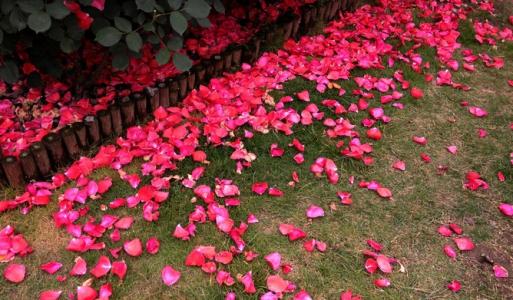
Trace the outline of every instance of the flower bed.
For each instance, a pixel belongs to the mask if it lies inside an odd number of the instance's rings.
[[[215,15],[211,17],[213,26],[207,29],[195,29],[191,30],[193,36],[186,41],[186,47],[193,57],[197,57],[195,65],[190,72],[179,74],[172,64],[160,66],[155,61],[154,54],[148,45],[143,49],[141,59],[131,59],[129,67],[126,71],[115,71],[108,67],[97,76],[95,88],[88,92],[88,96],[74,101],[67,84],[54,81],[48,77],[49,83],[43,92],[30,89],[26,95],[20,96],[14,101],[4,99],[0,104],[2,115],[0,119],[0,144],[3,154],[2,166],[10,184],[14,186],[22,185],[23,179],[31,179],[51,176],[56,167],[63,166],[67,158],[77,158],[81,148],[99,145],[105,138],[121,134],[122,130],[132,125],[137,121],[146,122],[147,111],[153,111],[160,105],[166,107],[184,98],[187,92],[226,70],[231,70],[243,61],[252,62],[259,54],[261,40],[274,40],[279,35],[286,38],[306,32],[318,15],[323,20],[332,19],[343,4],[338,1],[331,1],[304,9],[302,15],[289,15],[279,18],[281,12],[298,12],[303,1],[286,1],[265,8],[271,13],[261,15],[261,8],[252,7],[246,11],[236,5],[229,16]],[[106,56],[94,44],[86,42],[83,53],[89,67],[102,62]],[[280,23],[280,30],[273,30],[258,25],[240,26],[236,21],[244,11],[247,19],[256,22],[272,21],[271,25]],[[14,90],[22,90],[22,82],[10,88]],[[12,157],[20,156],[19,162]],[[231,29],[228,35],[226,27]]]

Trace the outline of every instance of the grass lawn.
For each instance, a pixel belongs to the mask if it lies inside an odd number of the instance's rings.
[[[154,235],[161,241],[158,255],[145,254],[137,258],[123,256],[129,267],[124,283],[112,275],[94,281],[95,287],[111,281],[117,299],[223,299],[227,291],[233,291],[242,299],[256,299],[266,291],[265,279],[272,272],[263,259],[269,252],[280,251],[283,261],[293,265],[293,271],[284,277],[307,291],[316,299],[337,299],[341,291],[349,289],[367,299],[503,299],[513,297],[513,279],[498,280],[494,277],[491,265],[482,262],[481,255],[485,253],[513,273],[513,220],[503,216],[496,207],[502,202],[513,202],[513,168],[508,160],[513,148],[513,87],[508,86],[507,79],[513,79],[513,43],[500,43],[496,47],[480,46],[474,39],[469,21],[462,23],[460,42],[479,53],[485,51],[491,55],[510,58],[501,70],[487,68],[479,63],[475,73],[460,71],[454,73],[454,80],[471,86],[472,90],[465,92],[425,82],[424,77],[401,64],[406,79],[425,91],[422,100],[415,100],[408,96],[400,100],[406,107],[402,110],[386,105],[385,112],[393,118],[391,123],[379,126],[383,134],[383,140],[373,142],[375,163],[370,166],[340,155],[335,140],[326,137],[322,123],[316,122],[310,126],[295,126],[293,135],[287,136],[273,132],[245,141],[246,148],[259,156],[252,166],[239,175],[235,171],[235,161],[230,159],[231,150],[225,147],[207,148],[209,164],[198,184],[214,185],[215,178],[233,179],[240,188],[241,206],[230,208],[230,214],[237,224],[253,212],[260,222],[250,225],[244,238],[247,243],[246,249],[258,253],[259,257],[249,264],[239,255],[231,265],[221,266],[235,276],[252,271],[257,291],[254,295],[244,294],[242,285],[238,283],[229,288],[218,286],[213,275],[207,275],[198,268],[185,267],[184,258],[197,245],[215,245],[217,250],[228,250],[233,243],[227,235],[220,233],[213,223],[199,224],[196,236],[189,241],[180,241],[171,236],[176,224],[187,224],[187,216],[198,203],[191,203],[194,193],[177,182],[172,183],[168,200],[161,205],[159,222],[150,223],[143,220],[140,208],[116,210],[115,215],[133,215],[136,221],[130,230],[122,232],[122,240],[139,237],[143,242]],[[0,299],[33,299],[41,290],[52,289],[71,291],[91,276],[76,278],[69,276],[63,284],[54,279],[56,275],[66,275],[77,254],[64,250],[70,238],[66,231],[55,228],[51,215],[58,208],[55,200],[50,206],[35,209],[27,215],[11,212],[0,215],[0,226],[11,224],[25,236],[35,251],[22,260],[29,270],[27,278],[19,285],[1,283]],[[365,258],[362,253],[369,238],[384,244],[383,253],[398,259],[404,267],[404,273],[397,266],[389,277],[392,287],[380,290],[372,282],[384,274],[368,274],[364,268]],[[276,99],[309,89],[311,99],[328,116],[336,118],[334,114],[320,104],[323,99],[336,99],[346,106],[358,99],[350,93],[358,86],[351,80],[338,82],[348,93],[340,98],[332,89],[323,94],[316,92],[314,83],[301,79],[296,79],[287,83],[282,91],[274,91],[270,94]],[[454,262],[444,255],[443,246],[453,242],[437,233],[437,227],[449,223],[457,223],[476,244],[476,250],[459,254]],[[133,189],[111,170],[100,170],[92,177],[99,178],[108,175],[114,179],[113,186],[100,200],[91,202],[91,215],[102,216],[100,205],[134,193]],[[290,242],[278,232],[280,223],[293,224],[305,230],[311,238],[326,242],[328,247],[325,253],[304,251],[302,241]],[[337,185],[330,185],[325,177],[315,178],[308,168],[318,156],[330,157],[337,163],[341,179]],[[471,170],[478,171],[491,186],[487,191],[470,191],[463,188],[465,174]],[[371,191],[357,187],[360,180],[376,180],[393,191],[392,200],[382,199]],[[258,196],[251,192],[251,185],[257,181],[264,181],[283,190],[284,197]],[[160,272],[164,265],[170,265],[182,272],[182,277],[176,285],[168,287],[161,283]],[[306,146],[304,164],[298,165],[292,160],[297,151],[287,145],[296,137]],[[59,260],[65,266],[55,275],[44,274],[36,268],[49,260]],[[461,100],[485,108],[489,114],[486,118],[475,118],[460,104]],[[322,207],[326,213],[324,218],[308,220],[304,212],[311,203]],[[378,77],[391,77],[395,69],[357,71],[352,76],[372,75]],[[423,58],[431,62],[432,74],[436,74],[437,64],[433,49],[422,49]],[[338,205],[337,191],[352,193],[353,204],[349,206]],[[282,158],[270,158],[269,145],[276,142],[286,151]],[[184,176],[199,164],[187,160],[182,163],[177,174]],[[462,282],[461,292],[453,293],[445,287],[454,278]],[[99,255],[95,250],[82,254],[91,268]],[[367,113],[347,114],[352,124],[359,124]],[[414,135],[428,137],[427,146],[421,146],[411,142]],[[406,169],[403,173],[390,167],[397,159],[406,162]],[[294,187],[288,186],[293,170],[299,174],[300,182]],[[486,138],[478,138],[478,128],[485,128],[489,134]],[[421,160],[420,152],[426,153],[433,159],[429,164]],[[291,106],[301,111],[307,104],[294,101]],[[445,148],[455,144],[459,151],[452,155]],[[123,245],[104,238],[108,248]],[[501,170],[507,179],[500,183],[496,175]],[[127,170],[138,171],[140,162],[135,162]],[[355,183],[350,185],[349,176],[355,176]],[[143,177],[143,184],[150,179]]]

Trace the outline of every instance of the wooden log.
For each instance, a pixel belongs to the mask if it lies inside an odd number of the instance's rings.
[[[25,182],[24,180],[22,168],[20,162],[13,156],[8,156],[3,158],[1,164],[7,180],[9,185],[14,188],[19,188],[23,187]]]
[[[292,38],[296,40],[299,39],[299,32],[301,25],[302,19],[301,15],[297,15],[294,17],[292,33]]]
[[[214,76],[216,77],[221,76],[224,70],[224,62],[221,56],[220,55],[216,55],[215,57],[214,55]]]
[[[178,82],[172,79],[170,79],[169,84],[169,91],[170,105],[174,105],[178,104],[179,98],[179,90],[180,92],[179,84]]]
[[[206,82],[206,72],[205,65],[201,63],[197,63],[193,68],[193,72],[194,72],[196,76],[195,81],[195,88],[199,86],[201,84],[205,84]]]
[[[123,124],[122,120],[121,111],[118,105],[116,104],[112,104],[109,108],[109,112],[111,117],[113,133],[117,136],[121,135],[123,131]]]
[[[97,146],[100,144],[101,138],[100,130],[99,125],[98,119],[94,116],[91,115],[86,117],[85,116],[84,123],[87,130],[89,145],[92,146]]]
[[[194,71],[190,71],[188,72],[187,83],[188,91],[192,91],[196,86],[196,73]]]
[[[134,125],[135,125],[135,113],[134,102],[127,96],[120,98],[120,105],[123,124],[123,128],[128,128]]]
[[[152,113],[160,106],[160,96],[158,87],[151,87],[151,97],[149,97],[149,112]]]
[[[233,51],[231,47],[230,48],[226,50],[223,54],[224,66],[223,65],[224,70],[228,71],[231,69],[232,65],[233,55]]]
[[[137,119],[141,122],[142,122],[148,118],[148,101],[146,95],[147,94],[138,93],[134,93],[133,95],[132,93],[132,98],[135,103],[135,112],[136,110]]]
[[[238,67],[241,65],[242,59],[242,50],[243,50],[241,45],[236,45],[234,48],[232,60],[233,65],[237,67]]]
[[[65,154],[64,147],[62,141],[61,136],[57,134],[52,132],[47,135],[43,138],[43,143],[48,153],[48,155],[52,164],[52,168],[55,170],[64,165],[65,161]]]
[[[28,181],[35,179],[38,177],[38,171],[36,163],[32,154],[30,150],[26,150],[21,153],[19,157],[24,176],[24,178]]]
[[[169,86],[167,80],[164,80],[158,84],[159,91],[159,95],[160,105],[161,106],[165,108],[168,108],[170,105]]]
[[[30,148],[37,166],[40,175],[44,178],[48,178],[51,174],[51,164],[49,156],[47,151],[44,145],[40,142],[36,142],[31,145]]]
[[[204,60],[203,63],[206,71],[205,82],[211,81],[209,80],[214,77],[214,64],[213,59],[208,59],[210,60]]]
[[[73,129],[77,138],[77,141],[80,147],[83,149],[87,148],[88,146],[87,134],[87,130],[84,125],[83,122],[76,122],[72,124]]]
[[[184,72],[177,76],[177,77],[179,88],[179,98],[180,100],[184,98],[187,94],[188,88],[188,74],[185,72]]]
[[[80,154],[80,149],[78,141],[75,132],[71,126],[66,126],[68,127],[64,127],[61,131],[61,135],[66,151],[67,152],[69,157],[74,160],[78,158]]]
[[[111,115],[110,115],[109,111],[105,110],[101,110],[97,112],[97,116],[100,126],[101,131],[101,135],[105,138],[108,138],[112,136],[113,130]]]

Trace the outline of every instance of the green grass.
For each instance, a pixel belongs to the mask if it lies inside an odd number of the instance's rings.
[[[402,66],[407,80],[424,89],[425,98],[416,101],[406,96],[404,111],[388,107],[386,111],[394,120],[389,124],[381,127],[385,139],[373,143],[375,164],[369,167],[339,155],[334,141],[324,137],[322,124],[295,128],[292,136],[271,133],[264,135],[258,134],[251,140],[245,142],[246,148],[259,156],[252,166],[240,175],[235,173],[235,162],[229,159],[230,151],[225,148],[208,148],[209,167],[199,183],[213,185],[215,177],[233,179],[241,189],[241,207],[230,208],[230,213],[237,225],[253,212],[261,222],[250,226],[244,238],[248,249],[258,253],[259,257],[252,263],[245,262],[242,256],[236,257],[231,265],[222,267],[231,272],[234,277],[252,270],[258,293],[253,296],[243,294],[240,283],[228,288],[218,286],[214,277],[204,274],[201,270],[184,267],[184,259],[188,252],[197,245],[215,245],[218,250],[227,250],[232,244],[228,236],[221,233],[211,223],[198,225],[197,235],[188,243],[170,237],[177,223],[186,224],[188,215],[196,204],[191,203],[193,192],[174,182],[168,200],[161,205],[159,222],[149,223],[143,220],[141,208],[118,210],[112,213],[121,216],[132,215],[137,219],[131,229],[122,233],[122,241],[137,237],[144,241],[155,235],[161,242],[160,252],[154,256],[146,254],[138,258],[120,256],[128,262],[128,273],[124,283],[111,276],[93,282],[95,288],[108,281],[113,283],[115,299],[223,299],[226,291],[235,291],[241,299],[257,299],[265,290],[265,279],[271,272],[262,258],[271,251],[281,252],[284,261],[292,264],[294,269],[286,278],[295,282],[299,288],[305,289],[316,299],[336,299],[343,290],[350,289],[368,299],[500,299],[512,296],[511,281],[494,280],[490,266],[481,264],[471,255],[460,254],[454,263],[442,253],[443,244],[451,242],[435,233],[441,223],[456,222],[479,244],[507,262],[511,274],[513,231],[512,223],[501,215],[496,207],[500,201],[511,202],[513,171],[508,159],[513,143],[513,132],[508,126],[513,120],[513,89],[507,86],[506,79],[513,79],[513,67],[507,62],[504,69],[492,70],[479,65],[477,73],[458,72],[455,80],[473,86],[471,91],[463,92],[426,83],[421,76]],[[55,202],[47,207],[34,209],[29,215],[23,216],[16,212],[0,215],[0,225],[11,224],[24,234],[36,251],[21,261],[28,266],[28,278],[19,285],[2,283],[0,298],[32,299],[41,291],[47,289],[62,289],[69,292],[88,278],[70,278],[64,283],[58,283],[52,275],[43,274],[37,266],[52,259],[60,261],[65,265],[57,274],[64,275],[71,267],[76,254],[63,250],[69,238],[65,232],[54,227],[51,215],[56,209]],[[371,284],[380,275],[368,275],[363,268],[364,258],[361,253],[370,237],[384,244],[384,253],[398,258],[405,268],[404,274],[396,271],[390,276],[392,287],[382,291]],[[312,83],[298,79],[286,84],[284,90],[271,93],[276,99],[308,88],[315,104],[326,98],[336,98],[345,104],[356,101],[349,93],[356,85],[351,81],[339,82],[349,92],[338,98],[333,90],[320,95]],[[307,253],[300,242],[290,242],[277,231],[279,223],[291,223],[304,229],[311,237],[328,243],[327,253]],[[319,155],[336,160],[342,178],[337,185],[330,185],[325,178],[314,178],[307,169]],[[91,214],[100,216],[99,207],[115,198],[131,195],[136,192],[109,170],[100,170],[93,175],[99,178],[106,175],[114,177],[113,188],[99,200],[91,203]],[[357,180],[377,180],[394,192],[393,201],[382,200],[373,193],[348,184],[348,176],[355,176]],[[464,174],[470,170],[478,170],[491,186],[491,190],[472,192],[463,189]],[[284,190],[285,196],[281,198],[252,195],[250,186],[254,181],[265,181]],[[170,288],[160,282],[160,269],[168,264],[181,271],[182,277],[178,284]],[[295,136],[306,145],[305,163],[298,167],[292,160],[295,151],[287,146]],[[463,99],[488,109],[490,116],[482,119],[473,118],[460,103]],[[333,212],[328,205],[338,202],[336,191],[350,191],[353,195],[354,204],[346,208],[338,204]],[[320,205],[327,212],[324,218],[308,221],[305,216],[305,208],[310,204]],[[283,158],[270,158],[268,151],[270,143],[277,143],[287,151]],[[487,48],[474,43],[471,31],[463,30],[464,46],[483,51]],[[513,58],[513,45],[502,44],[490,54]],[[444,287],[452,279],[459,279],[463,285],[462,291],[455,295]],[[381,77],[390,76],[393,70],[355,71],[355,77],[367,73]],[[429,141],[425,148],[410,141],[412,135],[425,135]],[[393,171],[391,165],[397,159],[404,160],[408,166],[405,172]],[[301,182],[294,188],[287,186],[292,171],[298,171]],[[182,176],[198,165],[186,160],[179,168]],[[83,253],[90,268],[94,265],[99,253]],[[427,152],[434,160],[429,164],[421,162],[419,152]],[[484,139],[477,138],[476,130],[481,127],[487,129],[490,135]],[[444,148],[453,144],[460,148],[456,155],[449,154]],[[505,173],[507,182],[499,183],[495,173],[500,170]],[[426,50],[423,56],[435,65],[432,50]],[[362,120],[362,113],[348,116],[354,124]],[[446,174],[438,175],[437,168],[440,164],[448,167]],[[106,237],[107,248],[120,246],[122,242],[112,243]],[[305,107],[303,103],[293,103],[296,110]],[[334,115],[318,105],[329,117]],[[138,162],[130,166],[137,171]]]

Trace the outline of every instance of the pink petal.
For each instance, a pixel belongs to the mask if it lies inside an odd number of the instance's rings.
[[[308,207],[306,212],[306,216],[311,219],[316,218],[322,217],[326,214],[324,214],[324,210],[320,207],[312,204]]]
[[[23,281],[25,277],[26,269],[24,265],[20,264],[10,263],[4,270],[3,275],[5,279],[13,283],[19,283]]]
[[[59,270],[62,266],[62,264],[58,262],[52,261],[50,262],[49,262],[40,266],[40,269],[50,274],[53,274]]]
[[[182,274],[178,271],[172,268],[171,266],[167,265],[162,269],[161,274],[162,280],[167,286],[171,286],[175,284],[180,278]]]
[[[264,257],[264,258],[270,267],[274,270],[280,269],[279,268],[281,264],[281,255],[277,252],[272,252]]]
[[[48,291],[44,291],[39,294],[39,300],[55,300],[59,299],[62,292],[61,290],[46,290]]]
[[[81,286],[77,287],[77,300],[94,300],[96,299],[98,294],[96,290],[88,286]]]
[[[70,272],[70,275],[75,276],[81,276],[87,273],[87,265],[86,261],[82,258],[81,257],[77,257],[75,260],[75,264]]]
[[[105,276],[110,270],[112,266],[110,261],[108,257],[104,256],[100,256],[96,265],[90,271],[91,274],[97,278],[99,278]]]
[[[128,255],[133,256],[139,256],[143,253],[142,246],[140,239],[137,238],[132,240],[124,243],[123,248]]]
[[[289,282],[285,280],[278,275],[272,275],[268,276],[266,281],[268,289],[276,293],[280,293],[284,292],[287,288],[289,284]]]
[[[452,145],[447,147],[447,151],[451,153],[452,154],[456,154],[458,149],[457,146]]]
[[[494,274],[496,278],[508,278],[509,276],[508,270],[504,267],[500,265],[496,264],[493,267]]]
[[[310,101],[310,96],[308,91],[306,90],[303,91],[298,93],[297,94],[298,98],[303,101],[308,102]]]
[[[256,292],[256,288],[255,288],[252,276],[252,271],[250,271],[247,273],[238,280],[244,285],[244,291],[249,294],[252,294]]]
[[[461,238],[455,238],[453,239],[457,246],[459,250],[464,251],[469,251],[473,250],[475,246],[471,239],[467,237],[463,237]]]
[[[445,237],[449,237],[453,234],[452,230],[448,227],[444,225],[440,226],[437,230],[439,234]]]
[[[151,237],[147,240],[146,245],[146,252],[148,252],[150,254],[154,254],[158,253],[160,247],[160,243],[158,239],[155,237]]]
[[[384,255],[381,255],[381,254],[377,256],[376,260],[379,268],[382,272],[387,273],[391,273],[393,269],[390,263],[389,258]]]
[[[457,254],[454,248],[449,245],[445,245],[443,249],[445,254],[449,257],[453,259],[455,259],[457,255]]]
[[[499,211],[500,209],[501,213],[508,217],[513,217],[513,205],[506,203],[501,203],[499,206]]]
[[[406,169],[406,166],[404,161],[398,160],[399,161],[395,161],[392,166],[393,168],[398,170],[403,171]]]
[[[391,198],[392,196],[392,192],[387,188],[379,187],[376,191],[380,197],[385,198]]]
[[[422,136],[413,136],[413,138],[412,138],[414,142],[420,145],[426,145],[427,143],[427,138],[426,138]]]
[[[460,235],[464,232],[463,231],[460,226],[454,223],[450,223],[449,226],[450,228],[455,234]]]

